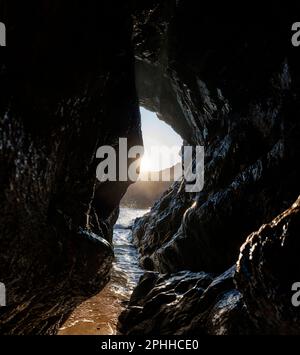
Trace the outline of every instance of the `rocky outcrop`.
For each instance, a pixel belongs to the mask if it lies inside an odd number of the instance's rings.
[[[237,265],[237,272],[235,278],[238,289],[243,293],[243,299],[248,311],[249,316],[256,327],[263,334],[299,334],[300,314],[299,309],[292,305],[292,285],[299,280],[299,255],[300,245],[299,238],[300,216],[300,196],[292,207],[280,215],[270,223],[262,226],[258,231],[250,235],[241,249],[241,253]]]
[[[238,4],[233,13],[221,7],[217,9],[208,6],[198,11],[196,3],[185,1],[148,1],[135,9],[135,35],[136,55],[138,59],[137,82],[141,103],[160,114],[161,118],[171,125],[191,145],[204,145],[206,151],[205,174],[205,186],[202,192],[182,199],[185,203],[179,202],[177,185],[168,194],[169,205],[164,195],[149,214],[135,225],[134,234],[141,253],[156,270],[164,273],[184,270],[216,272],[221,273],[232,265],[237,259],[241,245],[249,234],[290,206],[299,193],[298,183],[299,175],[295,170],[295,162],[300,152],[299,101],[299,52],[292,47],[288,36],[293,10],[282,12],[280,7],[275,6],[266,13],[261,9],[246,22]],[[172,225],[169,231],[160,225]]]
[[[205,186],[202,192],[187,196],[183,187],[176,184],[161,198],[144,218],[137,220],[133,228],[134,239],[141,254],[141,263],[146,269],[157,272],[148,274],[142,279],[133,296],[128,308],[120,317],[120,332],[126,334],[253,334],[297,334],[298,313],[291,303],[291,286],[297,279],[299,244],[296,237],[299,233],[299,201],[291,208],[299,193],[299,174],[296,164],[300,152],[299,99],[300,76],[299,67],[300,52],[291,45],[291,26],[293,22],[293,13],[298,7],[287,9],[277,5],[266,11],[261,8],[247,8],[248,20],[240,4],[236,4],[234,9],[202,5],[186,1],[149,1],[136,6],[134,39],[138,61],[137,82],[141,103],[148,108],[159,113],[161,118],[171,125],[191,145],[204,145],[206,150],[205,165]],[[176,288],[184,279],[189,285],[187,292],[179,293]],[[199,287],[196,282],[201,282],[203,275],[210,275],[212,283]],[[250,234],[242,249],[236,270],[222,274],[238,261],[241,246]],[[213,293],[215,283],[222,286]]]
[[[184,183],[179,181],[174,183],[155,204],[149,213],[142,218],[136,220],[133,226],[133,241],[138,248],[141,256],[141,265],[148,270],[154,270],[157,266],[152,256],[159,249],[161,245],[170,241],[180,226],[182,214],[187,210],[191,202],[192,196],[184,192]],[[175,260],[174,261],[174,265],[176,265]]]
[[[295,204],[276,218],[270,223],[263,226],[256,232],[250,235],[241,249],[240,257],[236,265],[218,277],[203,272],[193,273],[189,271],[183,271],[173,274],[146,273],[141,279],[131,298],[128,308],[121,314],[119,321],[119,330],[122,334],[135,335],[145,334],[150,335],[235,335],[258,334],[299,334],[299,311],[291,302],[291,287],[299,278],[299,261],[298,255],[300,248],[298,235],[300,219],[300,196]]]
[[[235,269],[234,267],[216,278],[209,274],[184,271],[168,275],[161,275],[153,273],[146,273],[133,293],[128,309],[123,312],[119,319],[119,328],[122,334],[135,335],[219,335],[249,334],[251,330],[251,324],[248,319],[241,295],[234,287],[233,278]]]
[[[1,21],[5,22],[7,29],[7,47],[1,49],[0,60],[0,222],[0,281],[5,283],[7,292],[7,306],[0,309],[0,334],[53,334],[66,316],[80,303],[100,291],[108,281],[113,254],[110,243],[112,235],[111,230],[117,216],[119,202],[128,184],[97,184],[96,179],[96,150],[104,144],[115,145],[119,137],[129,137],[129,146],[141,142],[139,115],[134,82],[134,65],[131,44],[131,21],[128,6],[122,2],[97,2],[83,3],[75,0],[70,4],[57,1],[45,1],[33,4],[0,1]]]

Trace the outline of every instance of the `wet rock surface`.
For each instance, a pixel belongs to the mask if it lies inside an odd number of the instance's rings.
[[[299,334],[299,311],[291,302],[292,293],[291,288],[298,278],[299,270],[298,256],[299,250],[300,196],[297,201],[288,209],[268,224],[263,225],[258,231],[251,234],[241,248],[240,256],[237,264],[219,276],[202,272],[195,273],[188,271],[182,271],[172,274],[146,273],[135,290],[127,308],[121,315],[119,319],[119,330],[121,334],[136,335],[146,334],[151,335],[174,335],[217,335],[278,334],[282,335],[293,334]]]
[[[84,300],[99,292],[109,280],[113,254],[111,245],[112,227],[118,217],[118,204],[127,187],[127,183],[99,185],[96,181],[96,150],[103,145],[115,145],[119,137],[128,137],[129,146],[140,142],[139,115],[134,80],[134,66],[131,45],[131,21],[128,6],[123,2],[116,6],[108,2],[91,2],[83,6],[79,0],[70,5],[58,1],[24,4],[1,0],[1,20],[6,23],[9,45],[0,53],[0,200],[0,281],[6,284],[8,306],[0,309],[0,334],[53,334],[71,311]]]
[[[173,274],[160,275],[156,273],[146,273],[133,293],[128,309],[123,312],[119,319],[119,329],[122,334],[133,335],[175,335],[230,335],[250,332],[250,323],[246,314],[241,295],[234,287],[233,278],[235,269],[234,267],[218,277],[203,272],[195,273],[184,271]]]
[[[207,8],[197,11],[196,4],[186,1],[153,1],[142,3],[135,13],[135,42],[138,61],[137,82],[141,104],[156,112],[182,136],[189,145],[205,145],[205,186],[202,192],[188,196],[176,183],[154,206],[148,215],[136,221],[133,227],[134,238],[141,254],[141,263],[147,269],[157,273],[147,274],[138,287],[127,310],[120,317],[120,332],[126,334],[210,334],[297,334],[298,312],[291,304],[291,286],[299,277],[298,257],[299,249],[296,236],[299,232],[298,206],[291,207],[299,194],[299,174],[296,164],[300,152],[299,101],[300,76],[298,63],[300,55],[290,44],[290,31],[293,17],[291,9],[277,5],[267,11],[255,7],[247,9],[249,17],[246,22],[239,4],[232,13],[221,8]],[[187,293],[179,296],[176,291],[177,277],[189,280],[191,275],[212,275],[212,282],[199,291],[195,283]],[[220,284],[215,277],[237,263],[237,271],[222,275]],[[148,305],[157,302],[157,309],[150,315]],[[214,281],[219,286],[214,294]],[[218,40],[221,28],[222,41]]]
[[[237,271],[235,278],[238,289],[242,292],[245,305],[247,306],[248,314],[256,327],[261,333],[270,334],[299,334],[300,310],[292,304],[292,286],[299,278],[299,246],[300,208],[300,196],[292,207],[284,212],[270,223],[264,225],[256,232],[250,235],[241,249],[241,253],[237,265]]]
[[[195,3],[184,1],[148,1],[136,8],[135,14],[134,37],[138,62],[137,83],[141,104],[157,113],[181,134],[187,144],[205,146],[205,186],[203,192],[185,197],[176,186],[155,205],[149,215],[134,225],[135,239],[142,255],[154,269],[163,273],[184,270],[216,272],[220,273],[237,261],[240,247],[250,233],[274,218],[292,204],[299,194],[299,174],[295,170],[295,163],[300,152],[299,101],[299,51],[294,51],[287,38],[293,13],[276,5],[269,11],[260,10],[251,20],[249,9],[249,21],[240,22],[242,10],[238,5],[233,13],[221,7],[217,10],[209,5],[199,12]],[[222,42],[217,38],[222,27]]]

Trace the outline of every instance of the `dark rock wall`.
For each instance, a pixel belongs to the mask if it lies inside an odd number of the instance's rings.
[[[139,115],[134,82],[134,64],[131,42],[132,22],[127,4],[122,1],[88,1],[59,1],[19,2],[11,1],[0,1],[0,18],[7,26],[7,48],[1,48],[0,57],[0,230],[0,281],[6,284],[8,306],[0,309],[0,334],[54,334],[62,320],[82,301],[100,291],[108,281],[113,252],[110,244],[112,226],[117,217],[119,201],[126,190],[127,184],[96,184],[96,150],[104,144],[118,145],[118,137],[129,137],[129,145],[141,142]]]
[[[266,334],[299,334],[300,310],[292,305],[291,298],[294,293],[291,286],[299,279],[299,238],[300,216],[300,196],[297,201],[287,210],[280,215],[270,223],[262,226],[258,231],[250,235],[241,249],[241,253],[237,265],[237,271],[235,277],[238,289],[242,291],[244,300],[247,307],[249,316],[256,327]]]
[[[291,207],[269,223],[264,225],[256,232],[250,235],[241,249],[241,253],[237,264],[219,276],[211,273],[183,271],[172,274],[146,273],[141,279],[131,298],[128,308],[122,313],[119,319],[119,329],[121,333],[131,335],[241,335],[257,334],[262,335],[278,334],[283,335],[299,334],[300,310],[292,305],[291,299],[292,295],[291,287],[299,278],[299,249],[300,197]]]
[[[265,11],[254,4],[248,8],[246,4],[235,6],[234,13],[229,7],[199,6],[198,2],[180,1],[146,1],[135,10],[135,44],[138,61],[137,72],[137,86],[142,104],[159,113],[160,117],[180,133],[187,143],[204,145],[206,150],[205,185],[203,192],[193,196],[188,209],[184,204],[174,212],[167,222],[177,226],[169,236],[160,226],[165,214],[166,198],[161,199],[164,209],[157,204],[143,222],[136,224],[135,238],[143,254],[153,260],[156,270],[166,272],[188,269],[195,271],[201,270],[222,272],[237,259],[240,246],[249,234],[290,206],[299,194],[298,182],[299,175],[294,166],[300,151],[299,138],[299,64],[300,52],[291,45],[291,28],[294,18],[295,7],[275,5]],[[173,210],[173,201],[178,200],[178,189],[174,188],[168,209]],[[143,239],[145,235],[149,236],[147,244]]]
[[[206,148],[205,187],[201,193],[187,195],[177,182],[161,199],[144,218],[137,220],[133,229],[134,239],[140,250],[142,266],[153,272],[145,275],[133,295],[128,308],[120,317],[119,331],[126,334],[298,334],[299,310],[291,305],[291,285],[299,279],[298,255],[299,251],[299,200],[293,205],[299,194],[299,171],[297,164],[300,151],[299,102],[300,75],[299,68],[300,51],[291,44],[291,25],[297,21],[298,6],[274,4],[266,10],[252,2],[250,6],[246,4],[204,6],[203,2],[150,0],[142,3],[135,11],[135,44],[138,61],[137,84],[142,104],[156,112],[192,145],[201,144]],[[202,284],[203,279],[211,278],[211,283]],[[180,285],[184,282],[188,286],[182,290]]]
[[[161,275],[153,273],[147,273],[142,277],[138,286],[133,293],[129,306],[121,315],[119,319],[119,327],[122,332],[129,335],[223,335],[250,334],[255,331],[253,326],[249,319],[242,301],[241,293],[235,289],[233,279],[236,268],[232,267],[223,274],[218,276],[201,272],[195,273],[184,271],[169,275]]]

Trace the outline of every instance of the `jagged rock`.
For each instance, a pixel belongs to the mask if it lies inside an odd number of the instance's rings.
[[[133,240],[135,244],[139,249],[140,254],[144,256],[141,263],[144,268],[150,271],[152,266],[158,267],[152,263],[154,263],[153,254],[163,244],[169,241],[180,226],[181,222],[181,217],[190,205],[192,199],[192,195],[185,194],[184,189],[184,184],[181,182],[175,182],[163,195],[159,201],[157,201],[149,213],[142,217],[136,220],[133,226]],[[163,234],[163,240],[160,238]]]
[[[237,285],[243,296],[244,303],[246,304],[249,316],[261,334],[300,334],[300,312],[299,308],[294,307],[291,300],[293,294],[292,289],[292,285],[299,280],[299,276],[300,264],[299,260],[300,244],[299,240],[300,218],[300,196],[293,206],[274,219],[271,223],[263,225],[258,231],[250,235],[244,245],[242,246],[239,260],[237,264],[237,272],[235,278]]]
[[[139,5],[134,13],[136,54],[138,59],[137,82],[141,103],[147,108],[156,112],[180,134],[188,144],[203,144],[206,150],[205,173],[205,186],[203,192],[186,197],[183,191],[178,195],[178,184],[169,190],[144,218],[138,220],[133,227],[134,238],[142,255],[143,265],[163,274],[147,274],[136,290],[129,306],[120,319],[120,332],[127,334],[262,334],[270,333],[283,334],[297,333],[298,317],[297,310],[291,306],[291,284],[297,281],[297,261],[298,207],[294,207],[259,232],[250,237],[242,250],[235,282],[233,272],[220,285],[228,285],[214,293],[214,282],[204,291],[190,291],[180,297],[176,293],[174,275],[182,275],[187,281],[189,272],[207,272],[221,273],[237,261],[241,246],[248,235],[289,208],[299,194],[299,172],[295,165],[300,154],[299,97],[300,77],[299,66],[300,52],[291,49],[288,34],[295,9],[283,9],[276,5],[266,12],[262,9],[253,16],[250,10],[248,22],[241,13],[239,4],[231,14],[224,9],[207,6],[198,11],[196,3],[185,1],[158,1],[152,0]],[[158,306],[149,316],[151,301]],[[291,238],[285,237],[285,231]]]
[[[242,247],[237,265],[218,277],[204,273],[193,273],[189,271],[184,271],[169,275],[161,275],[157,273],[146,273],[135,290],[128,307],[121,315],[119,321],[119,329],[121,333],[131,335],[145,334],[150,335],[165,335],[178,334],[182,335],[201,334],[219,335],[272,334],[283,335],[290,334],[299,334],[300,310],[292,304],[292,285],[298,281],[299,271],[299,242],[298,238],[300,223],[300,198],[288,209],[268,224],[263,225],[258,231],[251,234]],[[203,284],[204,279],[208,285]]]
[[[233,267],[229,270],[215,279],[211,274],[184,271],[169,275],[160,275],[156,273],[146,273],[141,279],[133,294],[128,307],[121,315],[119,319],[119,329],[120,333],[128,335],[190,335],[197,334],[226,335],[243,333],[248,334],[253,329],[245,311],[240,293],[234,288],[233,279],[235,268]]]
[[[161,275],[157,273],[146,273],[135,290],[127,308],[121,315],[119,321],[119,330],[121,334],[137,335],[141,334],[154,335],[161,334],[165,335],[178,334],[182,335],[201,334],[219,335],[272,334],[299,334],[300,312],[292,303],[292,285],[298,281],[299,271],[299,242],[298,238],[300,223],[300,196],[293,206],[274,219],[271,223],[264,225],[256,232],[251,234],[242,247],[237,266],[230,269],[220,276],[215,278],[211,275],[204,273],[193,273],[189,271],[183,271],[169,275]]]
[[[300,51],[289,50],[290,43],[286,35],[292,21],[294,8],[283,12],[279,5],[266,12],[262,9],[246,21],[239,4],[231,14],[229,9],[202,4],[199,12],[197,2],[150,0],[136,5],[134,13],[134,39],[138,61],[137,84],[141,103],[147,108],[156,112],[180,134],[188,144],[205,146],[205,187],[201,193],[186,197],[181,193],[179,198],[177,185],[154,206],[151,212],[134,226],[134,235],[142,256],[152,260],[151,267],[162,273],[184,270],[216,272],[221,273],[236,261],[241,245],[249,234],[290,206],[299,193],[299,174],[294,167],[300,153],[300,130],[298,117],[300,112],[299,99],[300,76],[299,67]],[[222,29],[222,40],[218,29]]]
[[[134,80],[134,64],[131,46],[131,31],[132,27],[128,5],[121,1],[117,6],[109,1],[81,4],[78,0],[69,4],[56,1],[45,1],[38,4],[1,1],[0,11],[1,19],[7,26],[8,48],[1,48],[0,61],[0,234],[0,281],[6,284],[8,306],[0,309],[0,334],[53,334],[65,318],[78,304],[100,291],[108,281],[113,254],[110,243],[112,236],[112,227],[116,220],[119,202],[127,187],[128,183],[96,184],[96,150],[104,144],[114,145],[120,137],[129,137],[128,146],[141,142],[139,115]]]

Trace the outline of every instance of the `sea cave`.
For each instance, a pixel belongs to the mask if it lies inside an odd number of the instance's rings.
[[[0,4],[0,19],[6,30],[6,47],[0,48],[0,286],[5,292],[5,304],[0,309],[0,335],[106,334],[164,336],[299,334],[299,311],[293,299],[300,278],[299,249],[300,212],[298,159],[300,152],[300,74],[299,69],[300,49],[291,45],[293,16],[300,9],[277,4],[265,11],[254,4],[246,8],[249,19],[245,20],[245,4],[236,4],[233,13],[227,3],[218,7],[185,0],[146,0],[73,2],[49,1],[17,4],[4,0]],[[204,185],[202,191],[186,192],[184,177],[154,185],[150,196],[140,194],[151,188],[142,186],[138,193],[140,205],[131,189],[137,189],[140,181],[100,181],[95,177],[98,164],[97,149],[102,146],[115,147],[120,138],[126,138],[129,147],[146,145],[143,115],[149,114],[162,124],[151,123],[146,132],[163,143],[173,136],[173,144],[204,147]],[[155,167],[154,159],[140,165],[143,170],[172,168],[172,165]],[[135,212],[125,218],[125,209],[130,205]],[[174,165],[183,163],[179,152]]]

